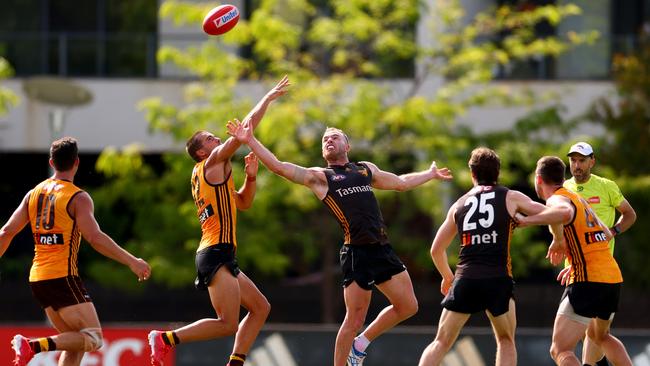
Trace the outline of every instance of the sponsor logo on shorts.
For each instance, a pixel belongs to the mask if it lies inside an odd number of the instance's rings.
[[[64,244],[64,238],[62,233],[51,233],[47,234],[35,233],[34,236],[35,242],[39,245],[60,245]]]

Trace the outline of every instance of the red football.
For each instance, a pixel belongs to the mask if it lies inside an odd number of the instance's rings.
[[[224,4],[213,8],[205,17],[203,21],[203,28],[204,32],[210,35],[220,35],[225,33],[232,29],[237,23],[240,16],[240,12],[236,6],[228,4]]]

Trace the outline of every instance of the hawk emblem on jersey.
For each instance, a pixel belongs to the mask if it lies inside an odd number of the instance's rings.
[[[336,182],[341,181],[347,178],[346,177],[346,176],[341,174],[331,175],[331,180]]]
[[[363,168],[362,168],[358,170],[358,173],[366,177],[368,176],[368,172],[367,169]]]

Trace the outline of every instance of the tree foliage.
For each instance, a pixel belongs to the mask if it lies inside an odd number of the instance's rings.
[[[435,229],[441,221],[451,200],[472,185],[466,164],[470,151],[479,144],[496,148],[506,166],[529,172],[539,156],[557,151],[556,131],[565,128],[559,118],[556,124],[543,122],[557,110],[543,110],[518,122],[515,130],[478,137],[457,122],[468,109],[494,104],[529,105],[542,97],[490,83],[497,67],[538,55],[555,56],[571,46],[591,40],[596,35],[575,33],[538,40],[532,28],[542,19],[557,25],[564,17],[580,14],[575,5],[545,6],[523,14],[502,6],[467,20],[459,1],[436,1],[436,9],[422,9],[418,0],[333,0],[329,1],[287,0],[259,0],[250,18],[222,37],[213,37],[185,51],[165,46],[158,53],[160,63],[171,62],[194,73],[199,79],[184,88],[184,105],[171,105],[156,96],[140,102],[152,131],[171,135],[180,145],[197,129],[207,129],[223,136],[227,119],[244,116],[256,98],[242,95],[242,85],[255,90],[289,73],[293,85],[289,94],[270,107],[256,134],[279,158],[305,166],[321,166],[320,139],[326,125],[344,129],[351,138],[352,160],[371,160],[381,168],[398,173],[427,169],[432,159],[452,168],[456,178],[452,184],[431,183],[408,193],[377,192],[393,242],[414,276],[426,275],[433,269],[427,252]],[[171,153],[165,156],[165,168],[157,173],[142,163],[136,150],[121,151],[106,150],[96,168],[115,179],[93,194],[106,229],[128,239],[128,247],[153,262],[155,279],[172,286],[190,282],[193,275],[193,255],[200,233],[189,191],[189,177],[193,163],[188,157]],[[334,264],[340,241],[339,229],[307,188],[286,182],[261,169],[254,206],[238,216],[238,257],[244,269],[269,276],[302,275]],[[532,228],[518,234],[513,245],[517,274],[542,266],[546,245]],[[160,12],[180,24],[199,26],[206,6],[166,0]],[[415,22],[433,13],[432,44],[416,44]],[[529,187],[528,175],[504,169],[502,183]],[[233,160],[235,182],[241,184],[244,147]],[[227,51],[226,46],[244,46],[252,51],[245,59]],[[433,79],[441,84],[433,95],[424,94],[422,86]],[[107,217],[116,211],[122,215],[114,220]],[[386,80],[397,75],[409,78]]]
[[[650,167],[647,163],[647,157],[650,153],[650,35],[643,33],[638,38],[639,44],[635,52],[627,55],[619,54],[613,58],[613,76],[617,90],[615,98],[602,97],[593,104],[587,115],[588,120],[596,123],[605,129],[603,136],[593,139],[597,153],[596,157],[604,176],[615,180],[619,185],[623,193],[637,213],[637,221],[631,229],[616,239],[616,256],[620,263],[626,282],[646,286],[650,285],[647,267],[647,254],[650,249],[644,228],[650,225],[650,209],[648,192],[650,191]]]
[[[18,104],[19,100],[17,95],[7,88],[0,86],[0,116],[6,114],[10,108]],[[7,78],[13,75],[13,70],[7,60],[0,56],[0,80]]]

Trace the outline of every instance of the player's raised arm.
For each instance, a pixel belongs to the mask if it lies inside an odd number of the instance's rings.
[[[0,230],[0,258],[5,253],[15,235],[17,235],[29,222],[28,205],[31,192],[30,190],[25,196],[10,218]]]
[[[265,95],[249,113],[242,121],[250,121],[253,129],[257,127],[265,113],[267,108],[270,104],[273,101],[287,92],[287,88],[291,85],[287,75],[285,75],[272,89],[265,94]]]
[[[136,275],[140,281],[149,279],[151,273],[151,269],[148,263],[142,259],[135,257],[117,244],[106,234],[101,230],[94,216],[94,207],[92,199],[86,192],[81,192],[73,198],[70,209],[72,215],[75,219],[82,235],[91,245],[97,252],[120,263],[129,267]]]
[[[370,162],[362,162],[370,168],[373,174],[372,185],[375,188],[386,190],[391,190],[404,191],[412,189],[433,179],[446,180],[451,180],[453,177],[450,170],[447,168],[442,168],[438,169],[434,160],[429,169],[422,171],[399,175],[379,169],[376,165]]]
[[[262,163],[271,171],[275,174],[283,177],[295,183],[307,186],[316,194],[319,199],[323,198],[327,192],[327,186],[324,173],[320,170],[315,168],[306,168],[292,163],[280,161],[270,150],[255,138],[249,124],[244,123],[240,129],[236,128],[230,128],[228,133],[239,141],[248,145]]]

